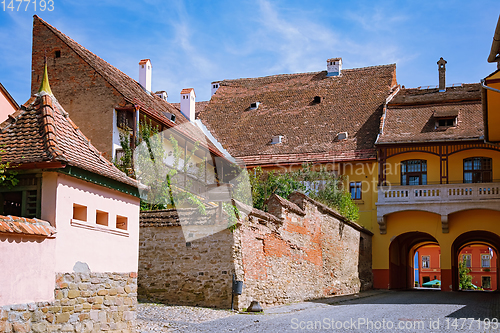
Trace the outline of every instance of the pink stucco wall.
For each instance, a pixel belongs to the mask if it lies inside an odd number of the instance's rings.
[[[55,251],[56,239],[19,235],[0,234],[0,306],[14,304],[42,301],[50,301],[54,299],[55,267]]]
[[[1,123],[7,119],[9,114],[11,114],[16,111],[16,110],[7,98],[0,89],[0,123]]]
[[[115,272],[120,273],[137,272],[138,263],[139,219],[140,199],[133,196],[72,177],[52,172],[43,173],[42,187],[42,219],[48,221],[56,227],[57,231],[55,272],[72,272],[76,262],[83,262],[87,264],[92,272]],[[87,207],[87,221],[73,220],[73,207],[74,203]],[[96,210],[108,213],[108,226],[101,226],[96,223]],[[126,231],[115,228],[116,215],[127,217],[128,221],[128,226]]]

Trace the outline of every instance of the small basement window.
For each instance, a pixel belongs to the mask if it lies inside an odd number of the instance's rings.
[[[103,211],[97,210],[96,211],[96,224],[107,226],[108,226],[108,213]]]
[[[74,202],[73,207],[73,219],[81,221],[87,221],[87,207],[82,205],[76,204]]]
[[[116,228],[119,229],[123,230],[127,230],[128,220],[128,218],[126,217],[117,215],[116,218]]]

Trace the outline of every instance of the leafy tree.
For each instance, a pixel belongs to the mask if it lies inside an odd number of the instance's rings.
[[[462,290],[467,290],[474,289],[474,287],[472,283],[472,277],[470,274],[471,270],[467,267],[466,262],[467,261],[463,260],[459,263],[459,288]]]
[[[351,220],[357,220],[359,217],[359,209],[352,200],[349,193],[344,190],[343,182],[343,178],[335,176],[335,174],[326,170],[323,166],[319,170],[313,169],[312,165],[306,164],[296,171],[288,173],[282,173],[273,171],[266,173],[259,167],[252,170],[249,174],[249,178],[254,207],[266,211],[265,202],[273,193],[286,198],[294,191],[300,191],[314,199],[330,207],[339,211],[339,213]]]

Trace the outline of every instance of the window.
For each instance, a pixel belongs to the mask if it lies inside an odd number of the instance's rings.
[[[401,185],[427,185],[427,173],[426,160],[405,160],[407,161],[402,161],[401,166]]]
[[[422,278],[423,282],[421,283],[425,283],[430,281],[430,277],[428,276],[423,276]]]
[[[467,268],[470,268],[471,266],[471,254],[464,254],[462,257],[462,259],[465,263]]]
[[[489,254],[482,254],[481,257],[481,267],[488,268],[490,267],[490,259],[491,259]]]
[[[96,211],[96,224],[107,226],[108,226],[108,213],[103,211],[97,210]]]
[[[438,122],[438,127],[448,127],[455,126],[455,119],[457,118],[447,118],[443,119],[439,119]]]
[[[422,268],[430,268],[430,256],[422,256]]]
[[[125,217],[117,215],[116,218],[116,228],[118,229],[127,230],[127,227],[128,221],[127,217]]]
[[[61,56],[61,51],[60,50],[56,50],[55,53],[55,58],[60,58]]]
[[[125,110],[118,110],[117,113],[117,127],[122,129],[125,130],[132,130],[134,126],[133,116],[133,112],[129,112]]]
[[[482,284],[482,288],[485,289],[491,289],[491,277],[489,276],[482,276],[481,280]]]
[[[0,215],[8,215],[31,218],[35,217],[40,218],[41,213],[41,188],[38,175],[19,175],[19,183],[14,187],[10,189],[6,187],[4,188],[0,188]]]
[[[474,157],[470,158],[464,159],[464,183],[477,183],[492,182],[492,159],[484,157]]]
[[[73,204],[73,219],[83,221],[87,221],[87,207],[82,205],[77,204]]]
[[[350,188],[349,190],[351,195],[351,199],[356,200],[358,200],[362,198],[362,183],[360,182],[350,182]]]

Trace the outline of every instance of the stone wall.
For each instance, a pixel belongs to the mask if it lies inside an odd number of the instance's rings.
[[[141,213],[139,266],[139,297],[174,304],[229,308],[231,304],[231,291],[232,273],[239,280],[244,282],[243,294],[235,297],[235,308],[242,309],[248,307],[252,300],[257,300],[265,307],[334,295],[354,293],[372,286],[371,267],[371,232],[341,216],[335,211],[299,193],[293,193],[288,201],[275,195],[268,200],[268,213],[237,203],[241,217],[234,230],[226,230],[186,243],[177,212],[173,210]],[[209,229],[201,220],[197,227],[203,232]]]
[[[236,256],[238,258],[236,268],[238,279],[244,281],[243,294],[238,297],[238,306],[245,309],[252,300],[257,300],[264,307],[334,295],[355,293],[360,291],[361,287],[370,284],[370,276],[363,274],[365,281],[361,282],[358,267],[367,268],[366,260],[371,261],[365,249],[361,258],[360,253],[360,238],[364,237],[363,246],[369,246],[370,233],[358,225],[345,219],[335,211],[299,193],[295,193],[290,196],[289,201],[274,195],[268,201],[269,214],[253,211],[248,214],[235,233],[238,245]]]
[[[224,308],[229,308],[231,304],[231,287],[234,265],[232,256],[233,236],[230,230],[226,229],[211,235],[186,242],[179,219],[177,211],[173,210],[146,212],[141,213],[139,272],[138,284],[139,296],[147,299],[166,303]],[[201,224],[197,225],[189,225],[191,233],[210,234],[210,225]],[[205,218],[212,219],[213,212],[208,214]]]
[[[137,273],[77,273],[57,274],[55,293],[55,300],[51,302],[37,302],[4,306],[0,308],[0,332],[99,332],[103,331],[120,332],[135,332],[135,324],[137,301]]]

